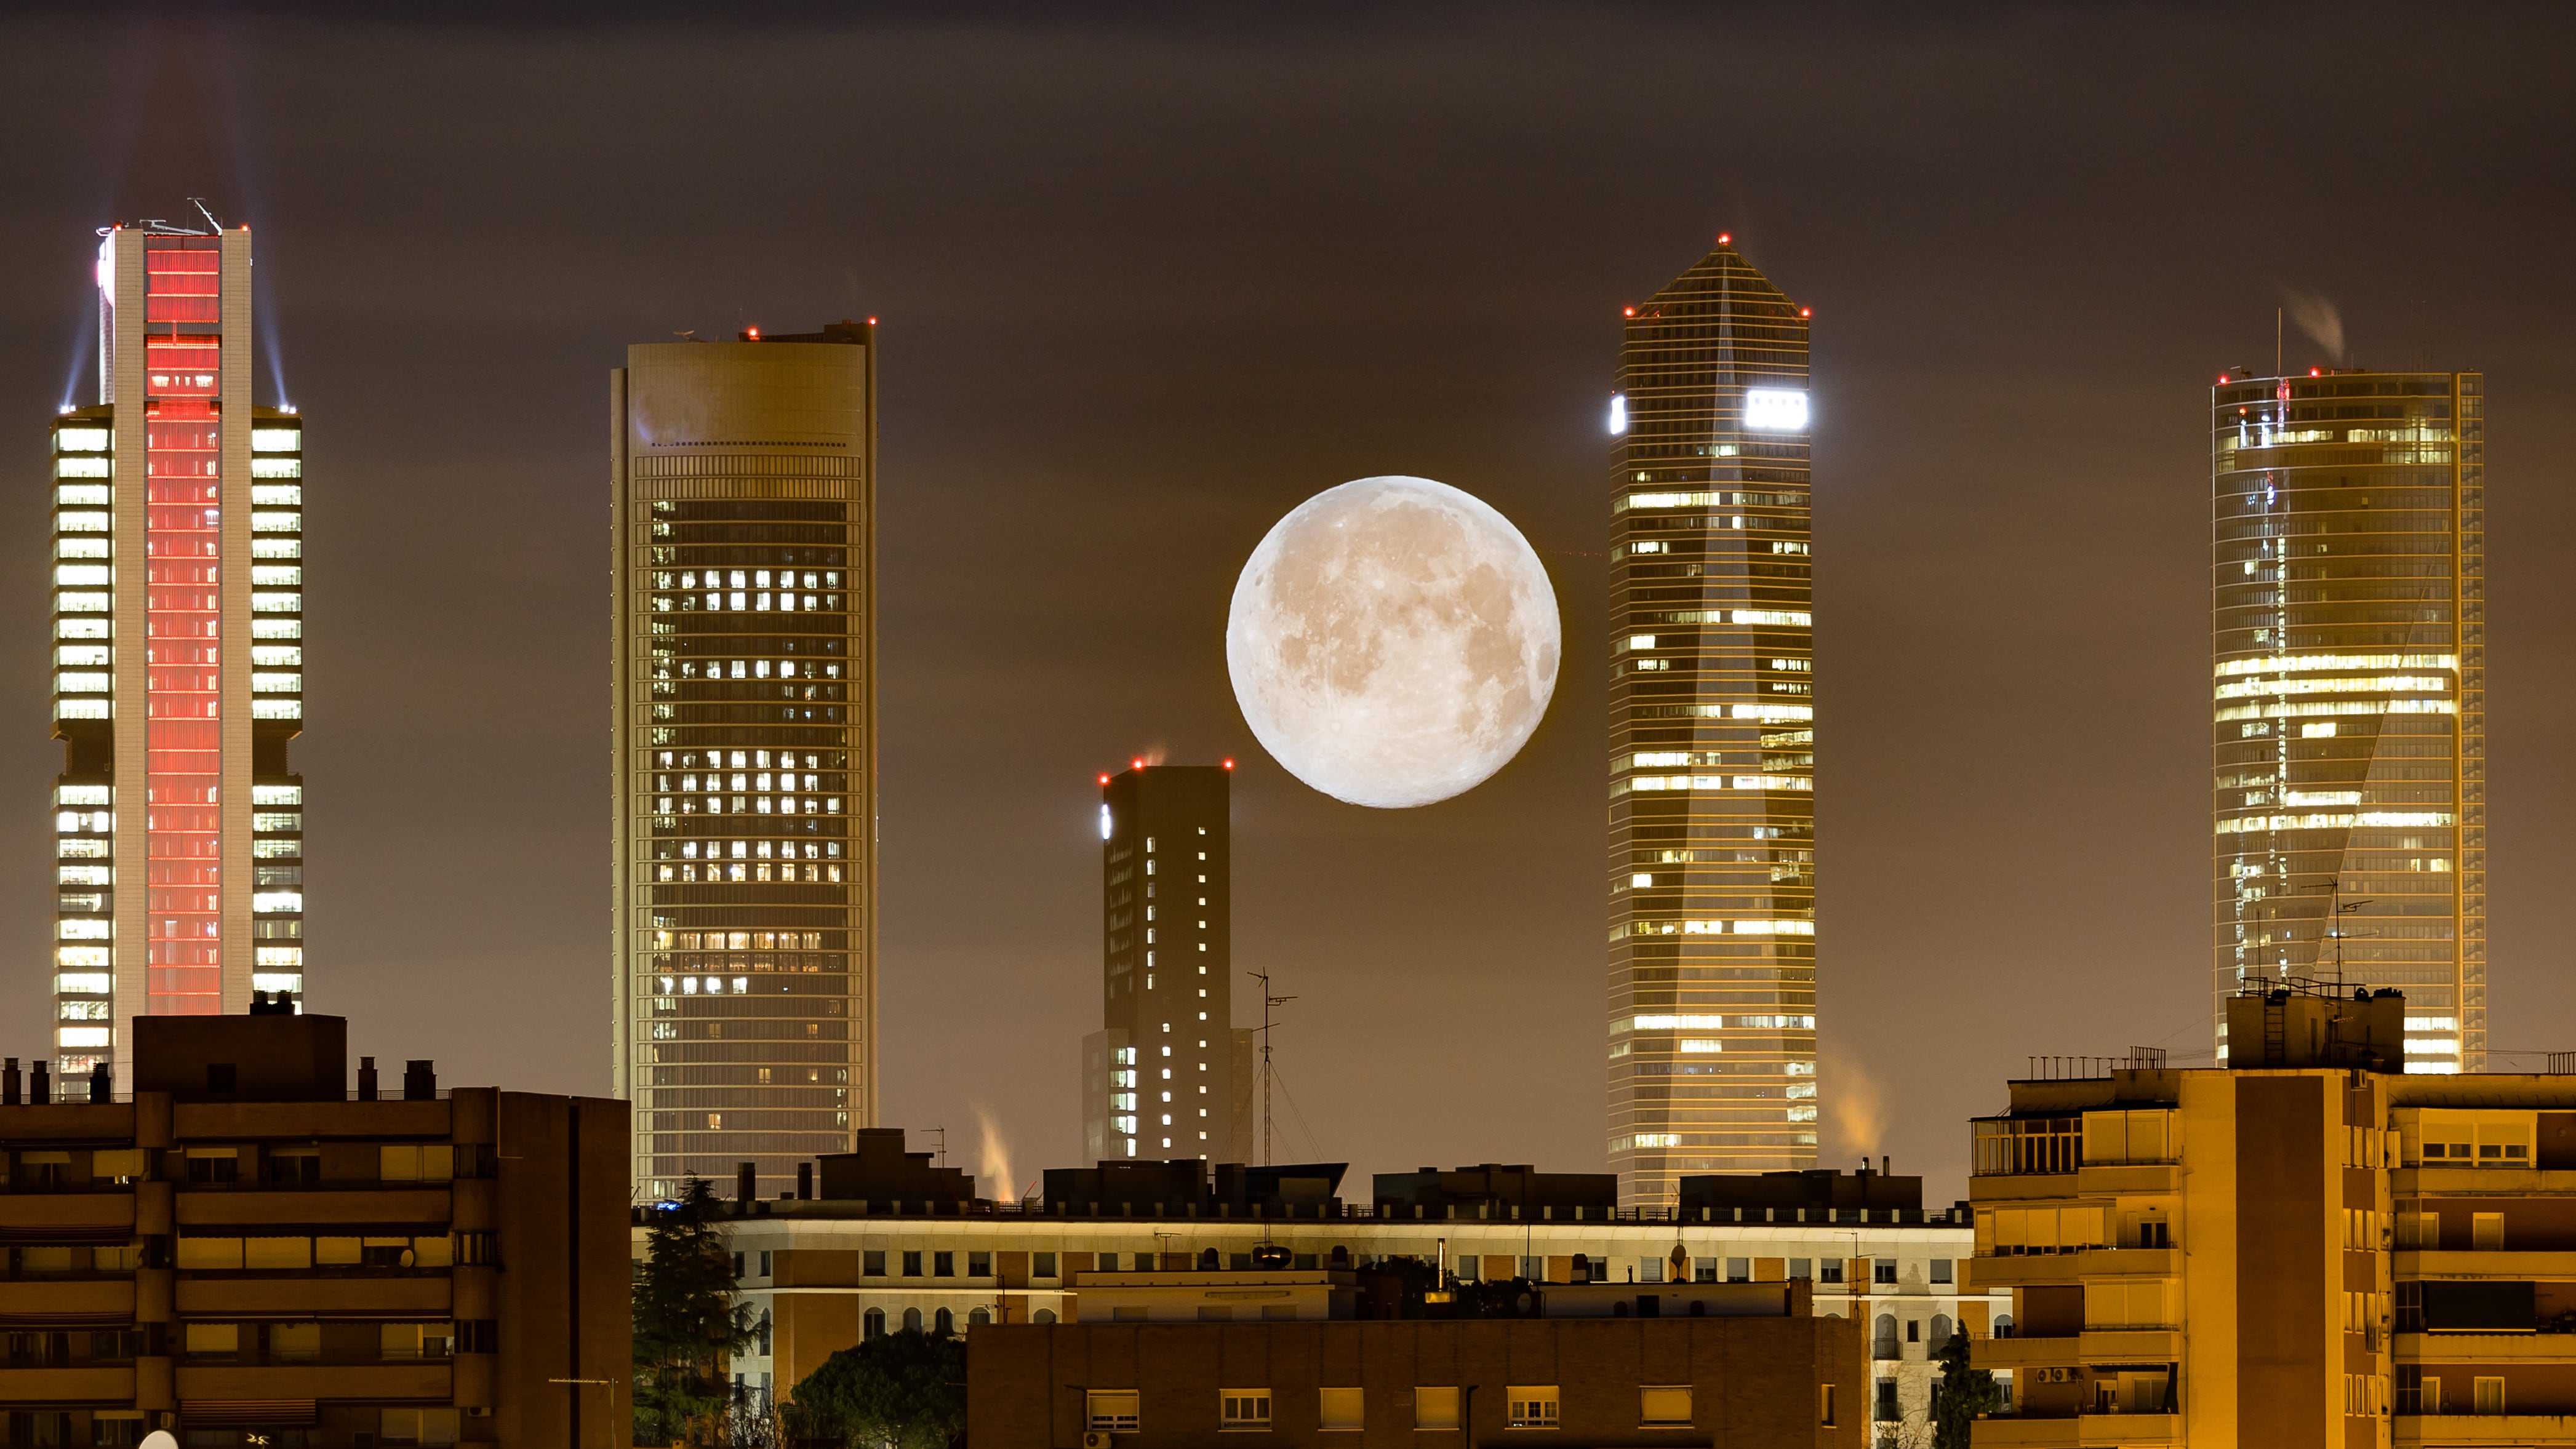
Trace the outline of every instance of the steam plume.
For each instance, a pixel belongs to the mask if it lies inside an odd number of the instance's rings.
[[[2336,306],[2324,296],[2310,294],[2285,286],[2283,292],[2288,317],[2325,355],[2328,362],[2336,366],[2346,365],[2345,329]]]
[[[1884,1085],[1853,1056],[1837,1052],[1824,1068],[1825,1083],[1822,1091],[1833,1141],[1826,1145],[1826,1163],[1833,1166],[1850,1157],[1874,1154],[1884,1142],[1889,1118],[1888,1100]]]
[[[974,1107],[980,1133],[978,1186],[979,1194],[997,1201],[1015,1200],[1016,1182],[1011,1172],[1009,1147],[996,1116],[980,1103]]]

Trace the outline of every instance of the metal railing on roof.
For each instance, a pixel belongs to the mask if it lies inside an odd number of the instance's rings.
[[[2125,1057],[2071,1056],[2029,1056],[2029,1072],[2023,1080],[2079,1080],[2107,1078],[2115,1071],[2162,1070],[2167,1066],[2166,1049],[2153,1047],[2131,1047]]]

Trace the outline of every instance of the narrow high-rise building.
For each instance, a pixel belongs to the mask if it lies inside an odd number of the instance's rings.
[[[202,228],[149,220],[103,228],[96,270],[99,312],[98,402],[64,409],[54,421],[54,732],[67,756],[56,786],[56,1067],[68,1077],[109,1063],[119,1090],[130,1088],[135,1017],[241,1013],[258,990],[302,1001],[302,783],[286,759],[302,718],[301,419],[254,403],[250,230],[220,228],[208,215]]]
[[[875,1125],[877,909],[874,530],[876,411],[874,319],[797,335],[637,345],[611,379],[614,660],[614,1092],[634,1105],[633,1173],[639,1194],[668,1198],[690,1173],[723,1181],[751,1162],[764,1196],[792,1184],[798,1163],[849,1149],[853,1129]]]
[[[1249,1125],[1251,1032],[1233,1029],[1230,990],[1230,760],[1218,766],[1148,765],[1139,760],[1127,771],[1100,777],[1104,923],[1103,1029],[1084,1038],[1082,1072],[1085,1153],[1088,1160],[1203,1158],[1212,1161],[1248,1161],[1256,1148]]]
[[[2226,374],[2213,389],[2213,881],[2216,1026],[2219,1061],[2230,1060],[2226,1005],[2238,992],[2296,980],[2338,988],[2397,988],[2406,996],[2405,1069],[2417,1072],[2482,1072],[2486,1053],[2483,503],[2483,379],[2480,373],[2320,371],[2300,378]]]
[[[1673,1206],[1681,1175],[1811,1168],[1816,1156],[1814,725],[1809,483],[1808,316],[1720,237],[1717,249],[1628,314],[1610,420],[1616,469],[1612,498],[1610,747],[1609,1154],[1630,1206]]]

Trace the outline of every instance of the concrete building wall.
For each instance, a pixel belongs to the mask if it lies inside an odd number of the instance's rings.
[[[1425,1388],[1457,1389],[1466,1441],[1487,1442],[1506,1434],[1513,1400],[1550,1392],[1558,1404],[1551,1441],[1572,1444],[1707,1444],[1838,1449],[1867,1443],[1866,1408],[1850,1396],[1863,1367],[1859,1330],[1846,1319],[1542,1320],[1235,1325],[979,1326],[969,1331],[969,1434],[979,1449],[1043,1449],[1082,1442],[1090,1389],[1135,1390],[1140,1410],[1136,1430],[1118,1439],[1144,1449],[1209,1443],[1221,1431],[1226,1391],[1267,1390],[1271,1399],[1268,1445],[1419,1445],[1457,1442],[1447,1434],[1425,1439],[1417,1422]],[[1647,1389],[1687,1389],[1688,1422],[1649,1426],[1643,1419]],[[1358,1390],[1358,1429],[1326,1431],[1324,1390]],[[1832,1385],[1833,1423],[1822,1423],[1825,1385]],[[1680,1401],[1668,1395],[1655,1402],[1662,1413]]]

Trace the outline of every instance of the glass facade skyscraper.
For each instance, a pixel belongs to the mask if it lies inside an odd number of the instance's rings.
[[[255,989],[302,1000],[302,783],[286,762],[302,718],[301,419],[253,404],[250,230],[218,228],[209,217],[203,230],[154,221],[103,228],[95,275],[100,319],[97,403],[64,408],[52,426],[54,730],[67,756],[54,791],[57,890],[55,1067],[68,1077],[105,1062],[128,1089],[135,1016],[242,1012]]]
[[[1611,422],[1616,470],[1612,495],[1610,751],[1609,1152],[1627,1204],[1672,1206],[1682,1174],[1810,1168],[1816,1159],[1814,717],[1809,487],[1808,316],[1721,238],[1717,249],[1628,314]]]
[[[2228,374],[2213,390],[2213,862],[2215,989],[2219,1059],[2227,1059],[2225,999],[2246,986],[2290,978],[2404,991],[2408,1071],[2481,1072],[2486,1052],[2483,502],[2483,377],[2476,373],[2374,373],[2340,370],[2280,379]]]
[[[615,1092],[632,1102],[636,1189],[668,1198],[690,1172],[720,1180],[752,1162],[764,1197],[792,1184],[797,1163],[850,1148],[852,1130],[876,1123],[876,851],[874,582],[875,333],[874,323],[834,323],[812,334],[634,346],[612,380],[615,654]]]

